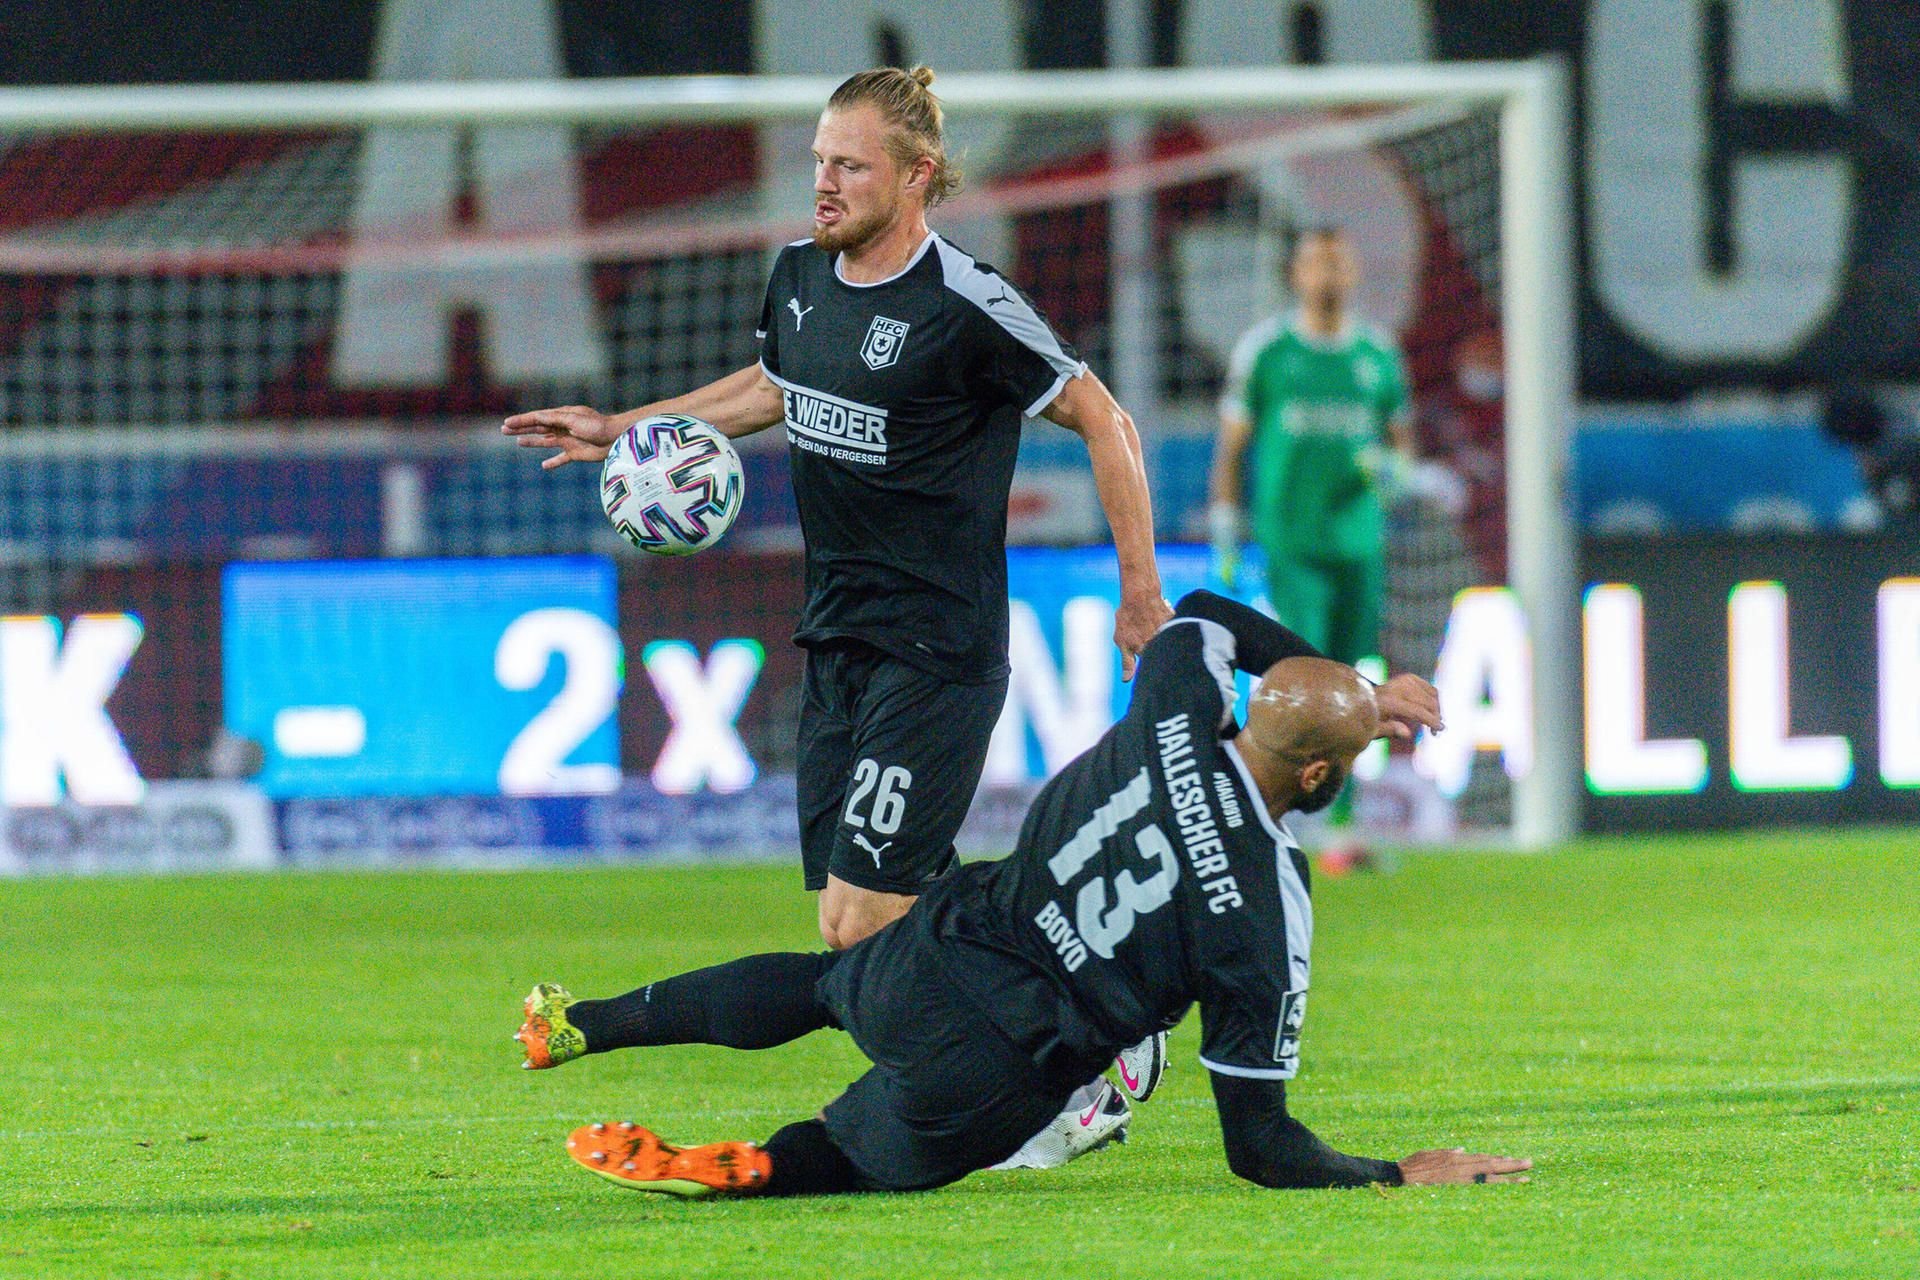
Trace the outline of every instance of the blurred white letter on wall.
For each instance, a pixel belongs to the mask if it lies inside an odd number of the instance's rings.
[[[463,184],[460,129],[440,126],[374,128],[364,138],[352,217],[356,257],[344,273],[333,357],[333,377],[344,386],[437,386],[449,377],[449,314],[463,305],[480,313],[489,373],[506,382],[600,376],[607,364],[593,303],[588,262],[565,238],[578,225],[578,187],[569,129],[563,125],[482,126],[472,129],[468,154],[477,228],[489,233],[549,238],[511,254],[443,248],[429,256],[418,250],[455,234],[454,212]],[[387,0],[381,5],[374,74],[379,81],[525,80],[565,76],[553,0]]]
[[[1878,595],[1878,652],[1880,769],[1886,785],[1902,787],[1920,786],[1920,578],[1898,578],[1882,583]]]
[[[1731,155],[1730,264],[1714,265],[1708,245],[1709,161],[1713,142],[1707,77],[1708,7],[1693,0],[1594,0],[1589,9],[1586,67],[1588,231],[1594,289],[1613,318],[1661,355],[1684,361],[1777,359],[1795,352],[1829,316],[1844,283],[1853,210],[1851,165],[1837,153]],[[1726,0],[1725,92],[1730,104],[1845,105],[1848,95],[1846,26],[1838,0]]]

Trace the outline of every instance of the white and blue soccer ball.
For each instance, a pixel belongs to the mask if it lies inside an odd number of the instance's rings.
[[[614,442],[602,466],[601,491],[602,507],[618,532],[638,549],[659,555],[686,555],[717,543],[738,516],[743,500],[743,470],[738,456],[728,439],[712,424],[689,415],[661,414],[636,422]]]

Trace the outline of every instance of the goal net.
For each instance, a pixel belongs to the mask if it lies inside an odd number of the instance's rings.
[[[128,772],[147,782],[212,769],[236,739],[275,761],[273,733],[237,722],[236,705],[258,695],[235,647],[235,563],[618,554],[585,467],[545,473],[493,432],[501,415],[560,402],[619,409],[680,392],[751,363],[769,254],[807,229],[810,119],[829,82],[581,83],[558,97],[532,86],[443,86],[424,103],[235,90],[216,108],[173,112],[191,127],[165,128],[166,90],[95,97],[9,93],[0,111],[0,611],[54,621],[44,674],[77,661],[81,616],[136,617],[144,635],[102,685],[90,725],[124,743]],[[1569,773],[1554,686],[1575,680],[1564,646],[1567,544],[1553,493],[1565,433],[1564,307],[1551,71],[1532,67],[1380,74],[1134,73],[942,78],[966,189],[931,218],[937,230],[1018,282],[1136,416],[1146,445],[1170,588],[1205,581],[1205,488],[1225,364],[1241,332],[1288,307],[1282,264],[1300,229],[1337,224],[1351,236],[1362,270],[1355,312],[1402,350],[1426,483],[1390,505],[1384,659],[1392,669],[1433,673],[1450,647],[1466,745],[1374,760],[1362,818],[1428,835],[1519,823],[1529,844],[1567,832]],[[634,656],[653,643],[753,637],[765,656],[750,689],[707,728],[736,736],[757,775],[789,769],[797,667],[775,652],[793,602],[756,586],[795,570],[732,562],[791,559],[797,539],[775,432],[747,448],[752,507],[729,547],[691,569],[620,558],[609,622]],[[1097,542],[1104,530],[1072,438],[1031,430],[1023,446],[1015,541]],[[632,678],[614,700],[612,762],[628,778],[654,777],[686,723],[667,689]],[[1057,700],[1076,696],[1063,603],[1034,601]],[[23,632],[0,638],[0,683],[32,672]],[[379,718],[365,709],[338,741],[300,738],[297,750],[345,753]],[[19,756],[36,712],[15,698],[0,730]],[[1519,654],[1501,656],[1499,589],[1510,587]],[[1047,758],[1045,706],[1026,708],[1032,760]],[[1515,219],[1518,192],[1544,229]],[[41,794],[16,780],[10,804]]]

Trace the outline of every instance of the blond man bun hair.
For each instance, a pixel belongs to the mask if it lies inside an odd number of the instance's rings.
[[[924,65],[905,70],[890,67],[870,69],[851,76],[834,91],[826,107],[831,112],[866,105],[876,108],[887,128],[886,148],[895,162],[905,168],[924,157],[933,161],[933,171],[927,187],[926,204],[930,209],[960,190],[961,172],[947,155],[944,133],[944,115],[938,98],[930,90],[936,73]]]

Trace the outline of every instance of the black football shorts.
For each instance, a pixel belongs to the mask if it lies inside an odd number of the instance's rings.
[[[798,730],[796,773],[805,887],[810,890],[824,889],[829,874],[862,889],[915,896],[953,864],[955,839],[979,784],[991,736],[1007,695],[1006,677],[977,684],[956,684],[861,642],[833,641],[808,650]]]
[[[874,1064],[822,1113],[829,1135],[860,1173],[867,1190],[910,1191],[942,1186],[1008,1158],[1062,1111],[1075,1086],[1050,1083],[1036,1063],[951,986],[925,930],[914,927],[912,913],[841,954],[816,988],[816,996]]]

